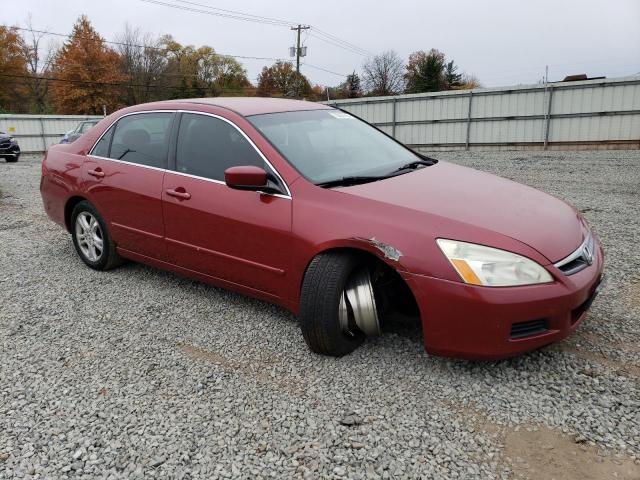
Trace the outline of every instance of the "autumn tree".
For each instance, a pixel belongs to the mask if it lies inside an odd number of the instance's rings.
[[[308,80],[303,74],[296,72],[291,63],[282,61],[278,61],[269,67],[264,67],[258,78],[258,85],[256,95],[261,96],[307,97],[313,94],[312,88]]]
[[[127,78],[120,72],[120,58],[117,52],[106,46],[102,38],[92,27],[87,17],[83,15],[76,22],[69,40],[65,42],[54,58],[52,71],[56,79],[51,86],[53,100],[58,112],[65,114],[101,114],[104,106],[111,111],[120,107],[124,104],[123,99],[124,95],[122,83]]]
[[[403,89],[404,85],[403,70],[403,62],[396,52],[391,50],[368,59],[363,66],[363,74],[364,86],[368,94],[377,96],[386,95],[394,95],[400,93]]]
[[[16,29],[3,26],[0,26],[0,110],[16,112],[24,111],[25,82],[27,74],[27,64],[22,46],[21,38],[18,34]]]
[[[461,82],[460,86],[455,89],[473,89],[482,87],[482,85],[478,78],[473,75],[467,74],[462,74],[461,78]]]

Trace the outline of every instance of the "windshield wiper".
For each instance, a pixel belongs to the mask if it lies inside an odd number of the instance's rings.
[[[423,166],[430,166],[436,164],[437,160],[426,157],[422,157],[422,158],[406,164],[386,174],[374,176],[346,176],[341,178],[318,183],[316,185],[324,188],[328,188],[338,186],[347,186],[368,183],[393,177],[401,174],[406,171],[415,169],[422,165]]]
[[[325,188],[340,186],[348,186],[362,184],[376,181],[388,178],[390,175],[383,175],[379,176],[346,176],[341,178],[318,183],[315,185]]]
[[[408,163],[398,168],[390,173],[395,173],[402,172],[406,170],[411,170],[416,169],[421,166],[430,166],[434,165],[437,161],[426,157],[423,159],[417,160]]]

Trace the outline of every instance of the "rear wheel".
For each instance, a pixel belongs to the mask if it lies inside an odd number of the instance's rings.
[[[78,254],[85,264],[91,268],[97,270],[108,270],[122,263],[122,259],[117,253],[115,244],[112,241],[104,221],[93,205],[86,201],[81,201],[74,207],[71,218],[72,231],[72,235],[74,246]]]
[[[345,355],[353,351],[364,341],[365,335],[376,335],[380,333],[377,307],[372,285],[370,267],[363,257],[349,252],[331,252],[318,255],[312,260],[306,272],[301,291],[300,322],[303,335],[308,346],[314,352],[337,357]]]

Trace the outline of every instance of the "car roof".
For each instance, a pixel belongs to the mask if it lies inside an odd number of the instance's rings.
[[[243,116],[294,111],[332,109],[329,106],[313,102],[289,99],[275,98],[251,97],[210,97],[208,98],[193,98],[172,100],[168,102],[203,104],[225,108],[232,110]]]

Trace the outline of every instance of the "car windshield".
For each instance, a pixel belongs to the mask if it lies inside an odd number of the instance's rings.
[[[419,156],[396,142],[368,124],[345,112],[331,109],[327,110],[298,111],[248,116],[249,120],[305,178],[316,184],[330,183],[344,178],[385,177],[410,163],[422,161]]]

